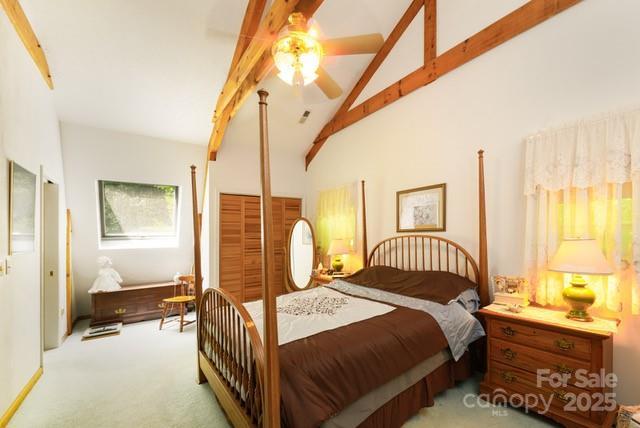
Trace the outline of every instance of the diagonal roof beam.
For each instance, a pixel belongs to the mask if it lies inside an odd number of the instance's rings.
[[[413,0],[385,41],[347,97],[334,115],[334,119],[347,112],[357,99],[371,79],[400,39],[419,11],[423,6],[426,0]],[[312,149],[316,146],[320,148],[326,139],[330,136],[332,121],[325,125],[315,140]],[[308,165],[311,160],[307,160]]]
[[[414,91],[435,81],[440,77],[528,30],[582,1],[583,0],[530,0],[530,1],[444,53],[427,62],[421,67],[348,111],[337,114],[327,123],[318,136],[306,156],[306,163],[307,167],[330,136],[370,115]]]
[[[280,31],[286,23],[289,16],[295,9],[300,0],[275,0],[264,19],[262,20],[249,44],[240,58],[237,62],[236,66],[230,74],[217,101],[216,110],[216,117],[221,114],[233,98],[240,87],[259,60],[264,52],[269,49]]]
[[[44,52],[18,0],[0,0],[0,2],[14,28],[39,70],[48,87],[52,90],[54,87],[46,57]]]
[[[243,54],[246,50],[257,31],[266,5],[266,0],[249,0],[238,37],[236,46],[229,70],[227,78],[230,78]]]
[[[255,31],[255,36],[250,41],[240,58],[229,73],[229,77],[218,100],[214,120],[215,125],[209,141],[208,160],[215,160],[229,122],[240,108],[246,99],[266,76],[274,64],[271,54],[271,46],[278,33],[287,22],[288,17],[294,10],[302,13],[309,19],[322,4],[323,0],[274,0],[270,9]],[[244,23],[251,20],[245,15]],[[242,81],[235,80],[242,76]],[[251,34],[247,29],[247,35]]]

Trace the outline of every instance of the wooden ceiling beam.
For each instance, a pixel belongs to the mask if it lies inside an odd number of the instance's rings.
[[[387,38],[382,46],[367,67],[360,78],[335,114],[334,119],[347,112],[355,102],[371,79],[387,57],[425,3],[425,0],[414,0],[409,6]],[[332,133],[333,120],[326,124],[314,141],[314,144],[307,156],[307,166],[310,162],[309,157],[311,153],[311,160],[315,154],[326,140]]]
[[[209,141],[208,160],[216,160],[218,151],[222,143],[228,125],[249,95],[253,93],[260,82],[266,77],[273,66],[273,59],[271,53],[271,45],[274,38],[266,39],[260,39],[260,28],[254,30],[255,36],[247,46],[245,51],[237,61],[234,69],[230,71],[227,83],[237,75],[238,68],[242,67],[242,60],[250,48],[251,43],[263,43],[265,47],[259,57],[245,75],[243,81],[238,85],[232,98],[222,110],[215,109],[214,118],[214,127]],[[296,5],[293,11],[299,11],[309,19],[317,10],[324,0],[299,0],[293,1]],[[275,14],[274,9],[281,3],[290,4],[293,0],[275,0],[268,15],[262,20],[259,27],[263,27],[271,15]],[[246,13],[243,22],[243,28],[246,22],[253,22],[256,12],[252,12],[252,17],[248,19]],[[251,34],[252,28],[247,23],[246,35]],[[221,100],[225,89],[218,100],[218,105],[221,105]],[[287,15],[280,29],[286,24]],[[250,12],[249,6],[246,12]],[[236,53],[239,49],[237,44]]]
[[[406,76],[350,110],[335,115],[319,134],[306,156],[306,163],[307,167],[330,136],[355,123],[394,102],[419,88],[429,84],[446,74],[520,34],[573,6],[583,0],[530,0],[529,2],[442,54],[429,61],[425,65]]]
[[[0,2],[15,30],[38,68],[47,85],[51,89],[55,88],[53,82],[45,54],[34,32],[32,27],[21,6],[18,0],[0,0]]]
[[[249,44],[240,58],[237,62],[236,66],[229,76],[218,99],[216,107],[216,117],[222,114],[227,106],[232,100],[238,90],[265,51],[269,49],[280,31],[287,22],[288,17],[295,9],[300,0],[275,0],[264,19],[262,20]]]
[[[426,64],[437,57],[437,19],[436,0],[425,0],[424,19],[424,64]]]
[[[227,78],[231,77],[232,72],[234,71],[240,59],[246,50],[257,31],[266,5],[266,0],[249,0],[238,37],[233,57],[230,66]]]

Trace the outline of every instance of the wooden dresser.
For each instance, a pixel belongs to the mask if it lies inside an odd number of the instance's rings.
[[[91,295],[92,305],[92,312],[91,325],[117,322],[130,323],[161,318],[164,306],[162,300],[174,296],[176,285],[172,282],[127,286],[123,286],[120,290],[109,292],[96,293]],[[177,314],[177,310],[173,311]]]
[[[588,324],[565,320],[562,313],[536,308],[527,308],[519,315],[491,306],[480,311],[486,322],[487,336],[487,371],[480,387],[481,393],[490,395],[496,403],[505,403],[505,393],[511,405],[517,405],[521,402],[519,397],[530,398],[526,408],[544,414],[543,398],[549,404],[546,416],[565,426],[574,427],[611,427],[615,413],[612,390],[609,386],[587,384],[584,380],[593,373],[612,373],[613,333],[615,322],[603,321],[598,327],[609,327],[608,331],[596,329]],[[538,372],[541,368],[549,370],[538,377]]]

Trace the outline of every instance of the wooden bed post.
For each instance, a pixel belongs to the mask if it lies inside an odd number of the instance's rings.
[[[479,272],[478,287],[482,306],[490,304],[488,269],[487,231],[486,230],[486,204],[485,189],[484,166],[484,150],[478,150],[479,176],[479,262]]]
[[[368,259],[368,251],[367,232],[366,209],[365,185],[365,182],[364,180],[361,181],[362,199],[362,216],[363,238],[363,267],[367,267]]]
[[[260,136],[261,182],[262,190],[261,194],[262,216],[262,279],[264,322],[264,342],[265,360],[264,383],[264,413],[263,426],[270,428],[280,428],[280,377],[276,304],[276,294],[273,285],[273,280],[275,275],[274,262],[274,246],[272,230],[273,217],[272,212],[272,203],[268,133],[267,102],[268,92],[264,90],[259,90]]]
[[[194,241],[194,266],[196,307],[195,311],[196,315],[197,345],[198,351],[200,344],[200,324],[198,318],[199,311],[202,298],[202,286],[201,255],[201,229],[200,227],[201,217],[198,212],[196,173],[196,165],[191,165],[192,204]],[[203,373],[200,366],[200,359],[198,355],[197,360],[198,371],[197,376],[198,385],[206,382],[206,378]]]
[[[194,250],[194,263],[196,307],[199,307],[202,296],[202,281],[203,283],[201,268],[201,258],[200,225],[200,217],[198,210],[196,176],[196,166],[192,164],[191,169],[192,197],[193,209]]]

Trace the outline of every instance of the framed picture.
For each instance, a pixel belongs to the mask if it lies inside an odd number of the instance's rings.
[[[446,231],[446,183],[405,190],[396,192],[396,216],[397,232],[423,232]]]
[[[528,306],[528,283],[527,278],[515,276],[495,275],[493,278],[494,303],[502,304],[506,305],[517,304],[524,306]]]
[[[30,253],[35,251],[35,224],[36,186],[37,176],[11,160],[9,167],[9,254],[13,254]]]

